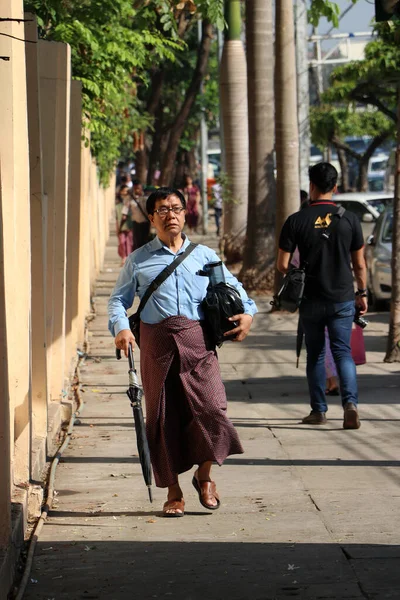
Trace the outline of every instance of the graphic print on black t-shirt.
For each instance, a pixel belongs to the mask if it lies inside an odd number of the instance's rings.
[[[332,218],[332,213],[328,213],[325,217],[320,217],[319,215],[315,222],[314,226],[315,228],[326,229],[328,228],[331,222]]]
[[[324,245],[312,270],[307,276],[304,299],[311,301],[343,302],[353,300],[354,296],[353,278],[351,266],[351,252],[361,249],[365,245],[360,223],[356,215],[346,210],[338,225]],[[292,215],[286,220],[281,233],[279,247],[283,251],[293,253],[298,246],[300,257],[300,265],[305,266],[309,260],[320,239],[323,232],[329,225],[337,208],[336,203],[329,201],[311,202],[309,207]]]

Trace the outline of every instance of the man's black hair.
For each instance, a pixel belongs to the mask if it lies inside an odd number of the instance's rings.
[[[322,194],[325,194],[332,191],[336,185],[338,177],[338,173],[335,167],[329,163],[325,162],[321,162],[316,164],[309,168],[309,176],[310,182],[314,184]]]
[[[142,185],[142,183],[139,179],[136,179],[132,180],[132,185],[134,186],[138,185]]]
[[[155,191],[151,193],[147,199],[146,204],[146,209],[148,214],[153,214],[155,209],[156,202],[167,198],[172,195],[174,195],[178,197],[183,207],[186,208],[186,201],[184,196],[180,190],[174,188],[166,187],[160,187]]]

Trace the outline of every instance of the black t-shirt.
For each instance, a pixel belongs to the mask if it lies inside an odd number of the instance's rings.
[[[323,245],[319,256],[311,271],[307,275],[304,297],[310,300],[320,300],[332,302],[344,302],[354,299],[354,291],[351,264],[351,252],[359,250],[363,247],[364,241],[361,226],[357,216],[350,211],[346,211],[328,240]],[[300,267],[308,262],[324,230],[329,226],[332,216],[338,209],[334,202],[322,200],[311,203],[309,207],[288,217],[282,229],[279,243],[279,247],[282,251],[293,253],[298,246],[300,256]]]

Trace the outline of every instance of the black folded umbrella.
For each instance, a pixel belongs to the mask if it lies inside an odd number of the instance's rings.
[[[129,387],[127,392],[133,411],[139,457],[140,462],[144,479],[147,486],[150,502],[153,501],[151,488],[152,482],[152,474],[149,448],[147,439],[143,414],[142,409],[142,402],[143,390],[139,384],[137,374],[134,365],[132,346],[130,344],[128,353],[129,367]],[[117,349],[116,354],[118,361],[121,357],[121,351]]]

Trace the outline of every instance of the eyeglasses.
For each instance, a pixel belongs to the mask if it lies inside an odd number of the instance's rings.
[[[174,215],[180,215],[183,210],[186,210],[181,206],[176,206],[168,207],[164,206],[162,207],[153,211],[158,214],[161,218],[166,218],[167,214],[171,211],[172,211]]]

